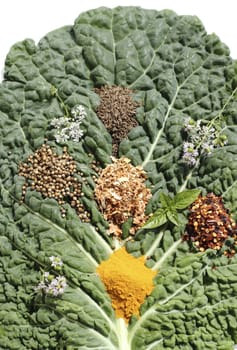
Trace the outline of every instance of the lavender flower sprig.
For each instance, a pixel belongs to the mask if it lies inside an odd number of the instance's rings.
[[[236,96],[237,88],[236,87],[226,101],[223,106],[219,114],[210,121],[202,120],[195,121],[191,118],[186,118],[185,122],[185,126],[184,130],[186,131],[188,137],[186,142],[184,142],[183,149],[183,154],[182,159],[190,166],[196,166],[201,156],[208,156],[212,153],[213,149],[218,147],[222,147],[228,143],[227,136],[222,133],[224,129],[223,124],[226,121],[223,115],[224,111],[229,104],[232,99]]]
[[[183,151],[182,160],[190,166],[196,166],[199,156],[208,156],[212,153],[213,149],[218,147],[222,147],[227,144],[227,139],[226,135],[222,134],[222,129],[220,124],[220,120],[216,120],[216,125],[213,120],[209,122],[205,120],[201,120],[195,121],[190,117],[185,119],[185,125],[184,129],[187,134],[187,141],[183,145]]]

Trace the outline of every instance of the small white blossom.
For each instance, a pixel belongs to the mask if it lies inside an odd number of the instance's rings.
[[[75,142],[79,142],[79,141],[83,135],[83,131],[81,128],[81,124],[82,120],[86,117],[86,113],[85,109],[82,105],[78,105],[74,107],[73,107],[71,111],[71,116],[65,117],[55,118],[51,121],[50,125],[54,127],[56,130],[55,135],[54,135],[57,143],[64,143],[70,140],[71,140]]]
[[[55,268],[61,268],[63,264],[63,263],[60,257],[50,256],[49,259],[51,262],[51,266]]]
[[[49,283],[53,280],[54,276],[55,275],[53,275],[48,272],[44,272],[43,275],[43,281],[45,284]]]
[[[67,286],[66,280],[64,276],[58,276],[54,279],[53,279],[51,283],[47,286],[45,290],[46,294],[52,295],[55,296],[61,295],[64,293],[65,289]]]
[[[199,155],[198,151],[195,148],[194,144],[189,142],[184,142],[183,149],[183,159],[188,165],[192,166],[196,164],[198,155]]]
[[[45,272],[44,275],[45,276],[50,276],[50,279],[45,279],[38,284],[35,288],[35,291],[40,291],[48,295],[50,295],[55,296],[55,297],[63,294],[67,286],[66,279],[64,276],[58,276],[54,278],[54,276],[50,275],[51,274]]]
[[[45,289],[46,288],[47,288],[46,284],[42,281],[40,281],[40,283],[35,287],[35,291],[44,291]]]
[[[204,154],[206,155],[210,155],[212,152],[214,148],[213,144],[212,144],[208,142],[204,142],[201,146],[201,148]]]
[[[69,118],[63,117],[59,117],[61,118],[55,118],[51,121],[50,125],[55,127],[56,129],[60,129],[61,127],[67,123],[68,119]]]
[[[75,122],[73,122],[68,129],[68,134],[70,138],[71,139],[76,142],[80,141],[79,140],[83,135],[83,131],[80,127],[80,124],[79,124]]]
[[[185,118],[184,125],[184,129],[187,133],[188,132],[192,130],[196,127],[196,123],[192,118],[188,117],[189,118]]]
[[[64,276],[60,275],[55,277],[55,275],[47,271],[43,271],[42,276],[42,278],[39,284],[35,287],[35,291],[40,291],[48,295],[55,296],[55,297],[63,294],[67,286],[66,279]],[[56,256],[50,256],[49,259],[54,270],[59,271],[61,270],[63,263],[63,262],[60,257]]]
[[[68,132],[68,128],[61,128],[63,129],[59,130],[60,131],[56,133],[55,136],[56,142],[61,143],[63,143],[69,140],[70,136],[69,138]]]
[[[76,105],[76,106],[72,108],[71,113],[71,114],[75,121],[81,121],[86,117],[86,113],[85,108],[81,105]]]

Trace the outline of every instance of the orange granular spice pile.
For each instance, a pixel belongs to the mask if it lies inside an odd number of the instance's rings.
[[[236,224],[230,216],[227,209],[224,206],[222,198],[217,196],[212,193],[210,193],[205,196],[200,196],[194,202],[190,208],[190,211],[186,228],[186,233],[184,237],[185,240],[191,240],[198,250],[203,251],[209,248],[216,250],[220,250],[228,237],[233,237],[235,246],[237,243],[237,228]],[[230,256],[235,254],[235,249],[231,249],[223,253]]]
[[[145,209],[148,202],[152,195],[150,189],[146,187],[145,183],[146,177],[145,171],[139,166],[133,166],[128,158],[123,157],[119,159],[113,158],[113,163],[108,165],[101,173],[97,181],[95,192],[95,198],[105,218],[109,223],[109,234],[120,237],[122,233],[121,225],[131,217],[133,220],[133,225],[129,233],[133,235],[145,222],[149,218],[145,213]]]
[[[126,251],[124,246],[113,253],[108,260],[102,262],[97,268],[97,272],[106,287],[107,292],[111,299],[113,308],[114,308],[117,318],[123,318],[128,322],[131,316],[135,315],[139,316],[139,308],[146,298],[152,291],[154,286],[153,283],[153,279],[157,272],[150,269],[145,266],[145,257],[143,256],[136,258]]]

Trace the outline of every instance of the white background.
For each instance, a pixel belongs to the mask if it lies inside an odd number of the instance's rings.
[[[109,0],[103,0],[99,1],[95,0],[40,0],[4,0],[0,2],[0,72],[3,72],[5,58],[12,44],[30,37],[37,43],[43,36],[52,30],[67,25],[72,25],[77,16],[82,12],[102,6],[112,7],[119,6],[127,6],[131,5],[151,9],[155,9],[159,10],[166,9],[172,9],[180,15],[185,14],[198,16],[203,23],[208,33],[216,33],[220,38],[230,49],[232,57],[237,59],[237,43],[236,6],[237,2],[234,0],[146,0]]]

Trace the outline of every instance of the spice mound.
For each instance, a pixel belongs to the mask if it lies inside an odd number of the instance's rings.
[[[101,173],[97,181],[95,189],[95,198],[105,218],[110,223],[109,234],[113,234],[115,236],[120,237],[122,233],[121,227],[129,218],[133,219],[132,226],[130,229],[129,233],[133,235],[139,227],[141,227],[146,221],[148,217],[145,213],[145,209],[148,202],[152,195],[150,189],[147,188],[145,184],[146,175],[143,169],[138,166],[136,167],[130,164],[130,160],[124,157],[120,159],[113,159],[114,162],[106,167]]]
[[[132,95],[133,91],[128,88],[119,86],[104,86],[100,88],[96,88],[95,91],[100,97],[100,105],[98,106],[97,113],[99,117],[102,121],[107,129],[110,133],[112,138],[112,148],[113,154],[115,157],[118,153],[119,145],[122,139],[126,138],[129,131],[138,124],[135,118],[136,109],[139,105],[139,103],[133,100]]]
[[[144,301],[147,296],[151,293],[154,286],[153,283],[153,279],[157,272],[151,270],[144,265],[145,261],[145,257],[143,256],[136,258],[128,253],[124,246],[113,253],[108,260],[104,261],[98,266],[97,271],[98,274],[102,280],[111,299],[113,308],[114,308],[117,318],[123,318],[128,322],[131,316],[135,315],[139,316],[139,310],[140,306]]]
[[[23,186],[22,193],[22,199],[23,201],[27,189],[35,190],[42,193],[43,197],[54,198],[59,203],[63,217],[65,214],[65,209],[61,206],[68,202],[73,207],[79,215],[85,212],[85,210],[80,200],[82,192],[82,186],[77,177],[78,173],[76,167],[76,163],[68,153],[66,148],[63,149],[63,153],[60,155],[56,154],[49,145],[44,144],[26,159],[26,161],[19,164],[18,171],[18,175],[25,177],[26,182]],[[86,217],[80,217],[84,220],[90,220]]]
[[[186,234],[184,239],[192,241],[198,250],[203,251],[209,248],[216,250],[220,250],[228,237],[232,237],[236,240],[237,228],[235,223],[228,213],[228,210],[225,208],[221,197],[216,196],[212,193],[210,193],[205,196],[201,196],[194,202],[190,208],[190,212],[186,229]],[[234,254],[236,250],[231,250],[231,252],[225,252],[225,254]]]

